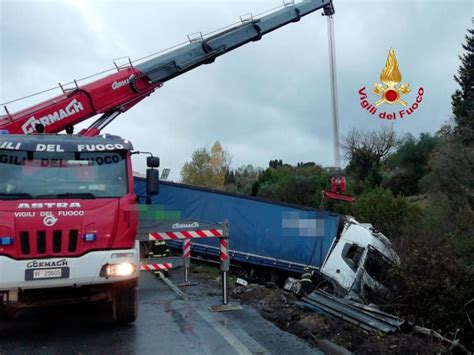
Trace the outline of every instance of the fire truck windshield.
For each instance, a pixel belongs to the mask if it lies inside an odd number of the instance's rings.
[[[48,152],[0,150],[0,199],[51,198],[105,198],[120,197],[128,193],[127,173],[125,153],[117,151],[111,152]]]

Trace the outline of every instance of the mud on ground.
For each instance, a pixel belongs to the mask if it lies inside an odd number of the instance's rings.
[[[235,284],[236,277],[230,276],[229,281],[229,299],[239,300],[243,304],[249,305],[255,308],[267,319],[271,321],[283,330],[287,331],[305,340],[315,347],[327,353],[342,353],[346,349],[356,354],[429,354],[450,353],[447,348],[434,339],[407,334],[386,335],[382,333],[369,333],[355,326],[341,320],[333,319],[303,308],[294,303],[299,300],[295,295],[279,288],[254,284],[250,284],[246,287]],[[220,276],[214,271],[207,272],[202,269],[194,269],[193,276],[199,278],[201,282],[207,283],[215,289],[220,287]],[[343,348],[342,352],[331,346],[331,342]]]

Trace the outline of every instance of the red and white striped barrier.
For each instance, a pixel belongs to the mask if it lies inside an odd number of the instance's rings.
[[[183,241],[183,257],[186,258],[190,258],[191,256],[191,240],[189,239],[187,239]]]
[[[223,237],[223,230],[219,229],[210,229],[206,230],[184,231],[177,232],[179,231],[173,232],[159,232],[149,233],[149,240],[178,240],[198,238],[219,237]]]
[[[176,230],[175,224],[171,225],[166,223],[158,225],[155,230],[162,230],[159,232],[149,232],[150,228],[147,229],[149,241],[158,241],[181,240],[182,242],[184,281],[180,286],[190,286],[194,284],[188,281],[188,270],[190,266],[191,254],[191,245],[192,239],[199,238],[219,238],[219,250],[220,268],[222,275],[222,306],[211,307],[210,310],[215,311],[221,311],[241,309],[241,307],[228,305],[227,288],[227,275],[230,270],[229,237],[229,223],[226,219],[220,228],[214,229],[212,225],[208,224],[201,227],[207,229],[193,230]],[[171,264],[148,264],[142,266],[142,270],[151,270],[149,271],[166,270],[171,268]],[[199,228],[198,222],[194,222],[187,224],[180,224],[183,226],[195,227],[194,224]],[[143,236],[146,238],[146,234]]]
[[[184,272],[184,281],[183,286],[187,285],[191,285],[188,280],[188,270],[190,266],[191,252],[191,239],[186,239],[184,240],[183,241],[183,252]]]
[[[172,264],[170,263],[165,263],[161,264],[145,264],[141,265],[141,270],[148,271],[153,271],[168,270],[172,268]]]
[[[228,239],[226,238],[221,238],[220,241],[220,260],[223,261],[227,261],[229,258],[229,246]]]

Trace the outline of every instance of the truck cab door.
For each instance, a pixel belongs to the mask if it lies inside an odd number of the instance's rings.
[[[336,245],[328,258],[321,271],[323,275],[339,287],[347,291],[350,290],[356,278],[358,269],[362,264],[366,254],[366,248],[353,242],[340,240]]]

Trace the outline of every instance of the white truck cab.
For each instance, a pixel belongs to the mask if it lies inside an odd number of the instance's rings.
[[[347,217],[338,239],[335,239],[328,255],[322,266],[321,273],[332,285],[337,294],[347,296],[351,298],[360,299],[366,289],[382,292],[387,292],[381,281],[383,281],[381,275],[387,268],[391,264],[399,264],[399,257],[395,252],[389,240],[381,233],[373,228],[371,224],[362,224],[358,222],[352,217]]]

